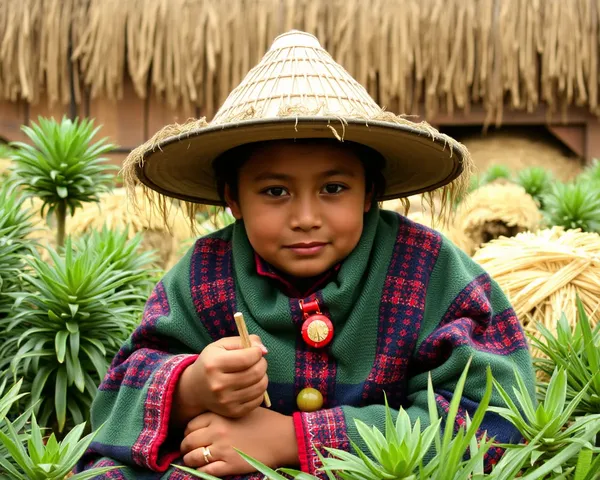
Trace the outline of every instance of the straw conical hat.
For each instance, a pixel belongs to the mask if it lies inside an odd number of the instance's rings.
[[[154,190],[168,196],[196,203],[221,204],[217,191],[212,162],[227,150],[243,144],[279,139],[334,138],[356,142],[372,148],[382,154],[386,161],[384,173],[387,184],[382,200],[403,197],[436,189],[456,180],[462,186],[461,172],[470,170],[471,161],[467,151],[462,145],[423,122],[416,123],[384,111],[358,82],[325,51],[313,35],[297,31],[291,31],[276,38],[269,51],[230,94],[209,124],[203,118],[181,125],[170,125],[158,132],[154,137],[131,153],[125,164],[124,173],[127,180],[133,182],[139,181]]]

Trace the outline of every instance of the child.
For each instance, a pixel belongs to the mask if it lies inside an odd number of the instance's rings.
[[[125,465],[101,478],[192,478],[169,466],[178,462],[218,477],[263,478],[235,452],[234,447],[272,467],[291,466],[316,475],[320,462],[312,446],[350,449],[349,439],[361,445],[353,419],[384,427],[384,392],[394,410],[403,405],[412,419],[427,425],[427,377],[431,374],[440,414],[445,415],[454,387],[469,358],[473,358],[459,415],[462,420],[475,409],[485,390],[485,369],[490,364],[495,378],[509,388],[516,370],[533,392],[534,376],[525,338],[510,303],[487,274],[440,234],[392,212],[379,210],[378,201],[442,188],[443,201],[451,201],[463,188],[471,166],[468,154],[461,145],[424,124],[416,124],[382,111],[353,78],[331,59],[312,35],[294,31],[277,38],[270,51],[231,94],[210,125],[202,122],[169,127],[130,155],[124,172],[131,184],[138,180],[159,193],[190,202],[228,205],[236,219],[235,224],[201,239],[156,286],[147,303],[142,323],[117,355],[101,385],[92,410],[93,429],[104,424],[82,465]],[[519,434],[497,415],[488,413],[481,428],[500,442],[520,441]],[[254,346],[242,349],[233,316],[242,311]],[[492,449],[485,458],[489,465],[497,461],[500,451]],[[273,405],[269,409],[264,403],[266,390]]]

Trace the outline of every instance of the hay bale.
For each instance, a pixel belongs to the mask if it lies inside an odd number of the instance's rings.
[[[129,202],[126,190],[121,188],[110,193],[100,194],[100,202],[87,204],[72,217],[67,219],[66,228],[67,234],[77,236],[94,229],[100,230],[104,224],[110,229],[120,229],[129,228],[129,234],[132,238],[137,232],[143,232],[142,246],[148,250],[158,250],[162,266],[170,265],[172,255],[177,255],[179,243],[194,236],[190,225],[182,209],[173,204],[168,217],[168,229],[162,218],[148,202],[139,202],[140,211],[135,210]],[[136,195],[141,198],[141,190],[136,191]]]
[[[583,167],[581,160],[573,154],[549,133],[535,129],[522,129],[514,130],[509,128],[491,132],[484,135],[475,135],[459,138],[469,151],[477,168],[479,174],[483,174],[488,168],[494,165],[506,165],[515,173],[526,168],[534,166],[540,166],[552,172],[553,176],[562,181],[567,181],[572,179],[582,171]]]
[[[491,183],[472,192],[458,207],[453,223],[453,228],[463,232],[470,239],[472,247],[471,256],[475,249],[492,240],[504,236],[510,237],[522,232],[539,228],[542,220],[542,215],[535,201],[521,186],[514,184]]]
[[[580,297],[593,325],[597,324],[600,318],[600,235],[593,233],[585,233],[578,230],[564,230],[561,226],[535,232],[522,233],[513,238],[505,238],[494,240],[477,251],[473,258],[497,281],[512,303],[518,316],[526,331],[539,338],[536,324],[540,322],[551,331],[555,333],[557,322],[563,312],[571,325],[575,325],[576,317],[576,294]]]

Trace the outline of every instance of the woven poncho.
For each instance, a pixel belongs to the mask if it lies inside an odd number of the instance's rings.
[[[431,374],[441,417],[445,416],[455,385],[469,358],[472,362],[457,422],[464,422],[468,411],[472,415],[484,393],[487,365],[507,391],[512,391],[515,369],[534,394],[534,375],[527,344],[516,315],[501,290],[478,265],[438,233],[396,214],[374,208],[366,216],[362,239],[329,282],[304,301],[317,299],[335,326],[335,337],[326,349],[316,350],[304,343],[300,331],[303,320],[298,298],[286,297],[273,280],[257,273],[255,258],[241,221],[198,241],[182,260],[158,283],[148,301],[141,324],[119,352],[98,391],[92,410],[92,427],[103,426],[79,468],[120,464],[126,467],[100,478],[191,478],[169,465],[180,462],[178,448],[182,438],[168,430],[174,388],[182,371],[193,362],[206,345],[225,336],[237,335],[233,314],[238,310],[244,314],[249,332],[258,334],[268,349],[269,394],[275,410],[294,417],[302,470],[315,474],[320,464],[312,446],[350,449],[349,439],[362,446],[353,419],[384,428],[384,391],[392,407],[404,406],[412,419],[428,425],[427,378]],[[499,442],[519,442],[518,432],[496,414],[487,413],[482,428]],[[304,387],[316,388],[325,396],[323,409],[310,413],[297,412],[295,398]],[[492,448],[485,458],[489,466],[497,461],[502,451]],[[491,404],[504,405],[495,393]],[[243,478],[263,478],[258,474]]]

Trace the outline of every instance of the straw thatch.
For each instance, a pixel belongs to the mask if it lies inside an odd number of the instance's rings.
[[[462,232],[471,240],[471,251],[466,252],[472,255],[478,247],[496,238],[503,236],[510,237],[522,232],[539,228],[542,220],[542,215],[535,201],[521,186],[510,183],[493,183],[483,186],[472,192],[459,206],[453,219],[452,228]]]
[[[544,103],[555,113],[570,105],[583,105],[598,115],[598,76],[599,0],[370,0],[141,0],[6,0],[0,3],[0,98],[37,102],[44,91],[51,102],[70,102],[72,77],[76,101],[80,102],[81,84],[94,96],[103,95],[116,99],[122,94],[124,79],[129,76],[138,95],[144,98],[151,91],[165,98],[171,106],[181,103],[198,106],[208,118],[252,65],[256,64],[277,34],[296,28],[316,34],[330,53],[383,105],[392,111],[416,113],[417,105],[424,103],[429,118],[439,111],[468,110],[473,102],[485,105],[489,122],[500,121],[506,100],[510,108],[531,110]]]
[[[582,162],[557,140],[548,133],[536,129],[532,130],[520,128],[504,128],[498,131],[489,132],[484,135],[476,134],[459,138],[469,151],[479,174],[485,173],[488,168],[494,165],[504,165],[510,168],[514,173],[529,167],[542,167],[548,170],[557,179],[563,181],[570,181],[579,174],[583,168]]]
[[[529,232],[522,233],[512,238],[497,239],[482,247],[473,257],[499,284],[510,300],[526,330],[539,337],[536,323],[541,323],[552,331],[556,331],[556,324],[563,311],[573,327],[577,318],[576,297],[580,297],[593,326],[600,322],[600,235],[593,233],[584,233],[578,230],[564,230],[558,226],[535,233]]]

